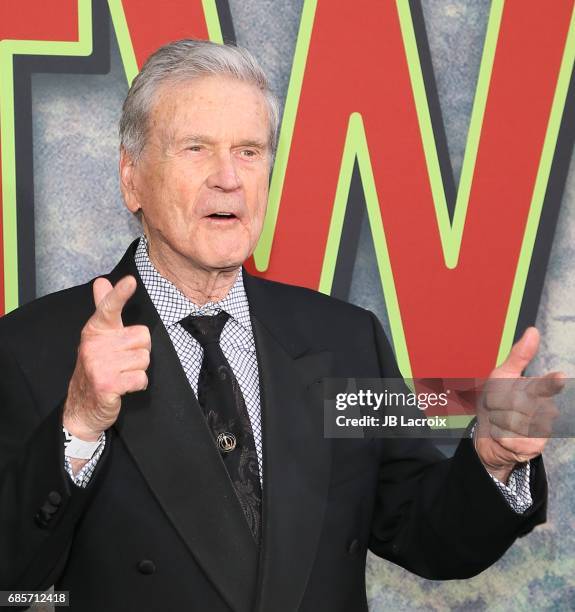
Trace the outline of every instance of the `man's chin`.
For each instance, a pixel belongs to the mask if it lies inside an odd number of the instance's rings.
[[[219,240],[206,241],[201,253],[199,253],[202,262],[210,268],[220,270],[231,270],[236,269],[244,263],[250,255],[250,244],[246,244],[246,240],[234,239],[230,236],[221,236]],[[197,240],[196,244],[200,243]]]
[[[228,254],[224,255],[207,257],[204,261],[206,267],[212,270],[225,271],[231,271],[235,270],[241,266],[247,258],[239,255],[237,256],[231,256]]]

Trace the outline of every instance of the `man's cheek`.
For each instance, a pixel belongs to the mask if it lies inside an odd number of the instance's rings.
[[[261,190],[257,198],[257,206],[255,207],[254,220],[254,224],[259,227],[263,226],[263,221],[264,221],[268,203],[268,198],[269,196],[267,187]]]

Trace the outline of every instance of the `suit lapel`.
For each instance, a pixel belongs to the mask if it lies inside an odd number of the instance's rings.
[[[259,365],[263,430],[264,478],[263,533],[258,610],[292,611],[298,609],[315,556],[326,504],[331,462],[330,441],[324,438],[321,395],[322,391],[321,378],[328,376],[333,355],[328,352],[306,353],[306,339],[299,338],[285,306],[275,301],[273,293],[265,282],[244,273],[244,282],[249,300]]]
[[[224,465],[215,447],[199,405],[190,387],[171,341],[150,300],[133,263],[134,244],[110,277],[113,283],[126,274],[133,274],[139,280],[136,293],[123,311],[124,325],[145,324],[150,328],[152,340],[151,362],[148,370],[149,382],[147,391],[126,395],[115,427],[158,501],[199,564],[233,610],[244,612],[252,611],[257,579],[258,551]]]

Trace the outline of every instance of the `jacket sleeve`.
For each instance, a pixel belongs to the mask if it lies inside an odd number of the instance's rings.
[[[369,548],[376,554],[428,579],[447,579],[466,578],[476,575],[498,560],[518,537],[526,534],[546,519],[547,482],[541,456],[531,462],[530,480],[533,503],[530,508],[521,514],[514,512],[482,464],[469,437],[463,436],[453,457],[447,460],[429,439],[393,438],[379,440],[381,462],[379,471],[376,507],[373,516]],[[377,350],[382,377],[401,377],[388,342],[378,320],[372,315]]]
[[[46,417],[40,415],[29,384],[14,357],[0,347],[0,590],[45,590],[53,584],[63,567],[76,525],[93,492],[97,474],[105,465],[110,445],[108,445],[87,488],[75,487],[64,469],[64,451],[62,425],[63,399]]]

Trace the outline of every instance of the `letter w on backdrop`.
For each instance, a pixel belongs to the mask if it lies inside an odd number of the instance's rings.
[[[262,237],[248,268],[259,275],[316,289],[346,298],[357,245],[359,221],[367,213],[397,358],[405,377],[453,377],[484,376],[508,351],[517,333],[535,320],[573,143],[573,67],[575,52],[574,0],[492,0],[460,182],[455,192],[419,1],[406,0],[338,2],[327,0],[305,0],[271,186],[269,208]],[[66,71],[65,58],[75,58],[74,71],[97,71],[97,49],[107,47],[108,26],[114,29],[129,82],[152,50],[168,41],[184,37],[234,40],[233,23],[225,0],[110,0],[106,3],[83,0],[5,0],[0,5],[0,93],[2,264],[0,287],[5,312],[34,297],[34,231],[29,84],[31,72]]]

